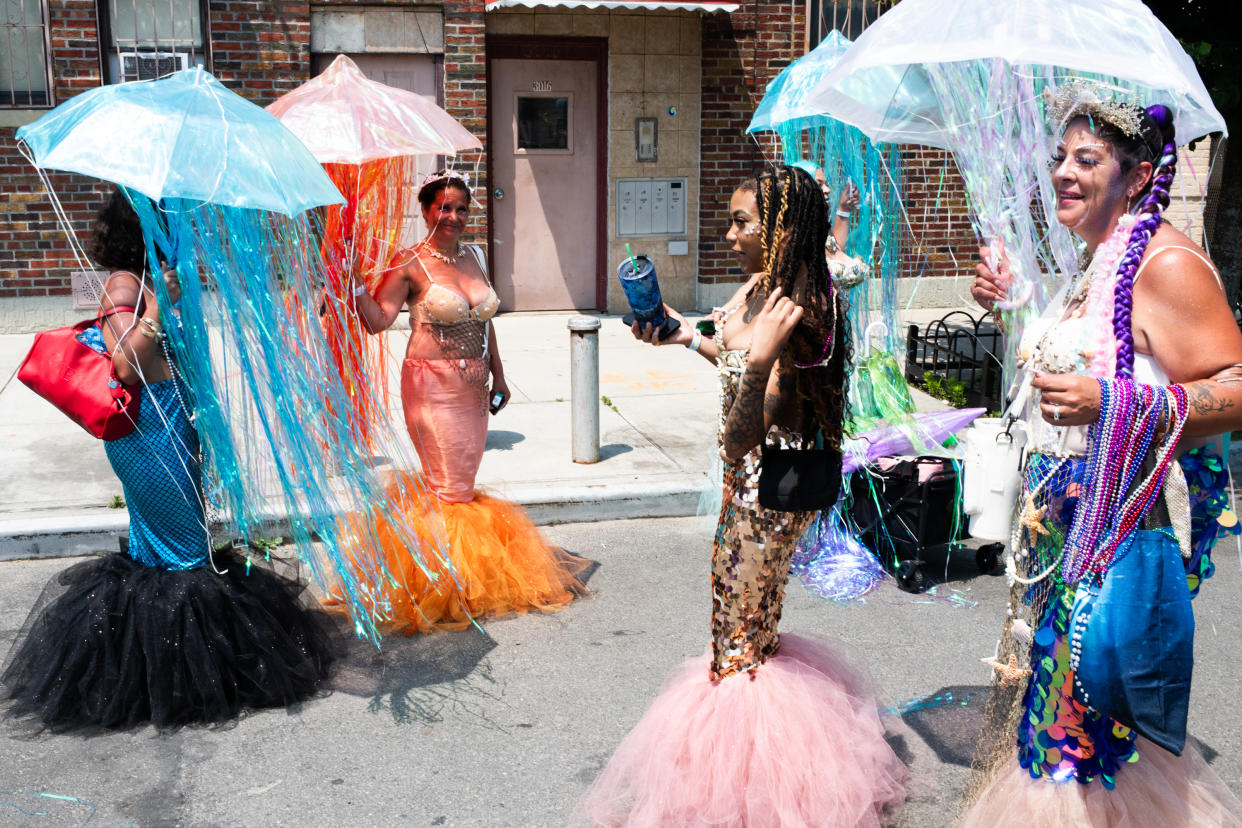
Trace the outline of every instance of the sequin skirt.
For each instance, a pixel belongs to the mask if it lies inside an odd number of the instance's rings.
[[[758,486],[761,464],[761,449],[755,448],[739,463],[725,465],[723,502],[713,548],[712,569],[712,678],[719,679],[754,669],[778,651],[780,643],[778,629],[791,560],[798,541],[816,515],[812,512],[784,512],[765,509],[758,504]]]
[[[1099,782],[1106,788],[1114,787],[1120,769],[1139,760],[1135,735],[1128,727],[1086,707],[1073,698],[1069,646],[1069,626],[1075,591],[1054,572],[1039,589],[1048,590],[1045,610],[1033,632],[1030,665],[1033,672],[1024,697],[1024,711],[1018,734],[1018,764],[1031,776],[1058,781]],[[1189,586],[1195,594],[1203,580],[1213,572],[1209,550],[1219,535],[1237,531],[1237,521],[1228,509],[1224,489],[1228,480],[1220,456],[1206,448],[1198,448],[1179,459],[1191,491],[1193,557],[1186,562]],[[1045,532],[1033,541],[1031,570],[1042,570],[1057,560],[1074,516],[1081,487],[1084,464],[1079,458],[1063,461],[1041,454],[1033,454],[1026,470],[1027,491],[1043,481],[1040,501],[1045,509],[1041,523]]]

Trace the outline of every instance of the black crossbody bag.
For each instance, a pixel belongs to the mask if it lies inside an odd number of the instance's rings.
[[[822,431],[818,431],[811,447],[798,449],[763,446],[758,495],[758,503],[764,508],[777,511],[805,512],[830,509],[836,502],[840,491],[842,468],[842,453],[837,449],[824,447]]]

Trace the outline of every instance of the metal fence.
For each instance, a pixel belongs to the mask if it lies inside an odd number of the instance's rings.
[[[922,334],[918,325],[910,324],[907,335],[905,376],[908,382],[927,385],[929,380],[955,386],[963,390],[967,407],[986,407],[990,412],[1003,409],[1002,370],[1001,357],[1003,353],[1002,335],[985,313],[977,319],[964,311],[954,311],[928,325]]]

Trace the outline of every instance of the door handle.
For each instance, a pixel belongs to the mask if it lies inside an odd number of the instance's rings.
[[[502,200],[504,197],[504,190],[498,187],[493,190],[493,196],[495,200]]]

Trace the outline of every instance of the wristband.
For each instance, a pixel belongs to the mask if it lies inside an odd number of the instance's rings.
[[[703,337],[703,333],[696,328],[693,333],[691,341],[686,346],[689,350],[698,351],[701,345]]]
[[[359,297],[367,292],[366,286],[364,284],[360,284],[353,288],[352,294],[355,298]]]
[[[852,213],[840,210],[837,210],[836,213],[837,216],[843,219],[849,220],[851,218],[851,214]]]

